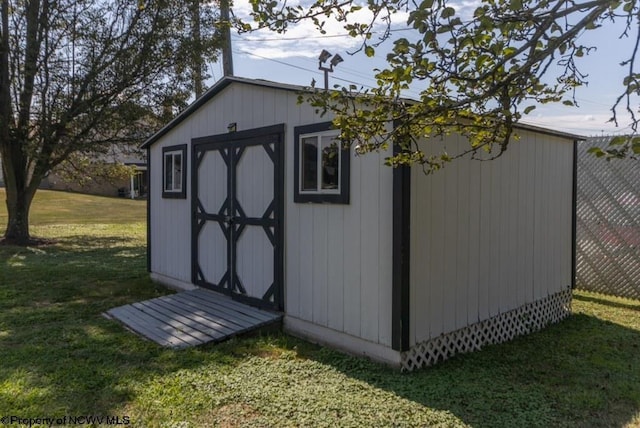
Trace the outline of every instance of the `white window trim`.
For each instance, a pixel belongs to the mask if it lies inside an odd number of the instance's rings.
[[[334,130],[328,130],[330,131],[325,131],[303,134],[299,135],[297,143],[300,147],[299,152],[299,157],[298,161],[300,166],[300,171],[298,179],[299,193],[302,194],[341,194],[341,181],[343,172],[342,163],[342,157],[339,149],[338,154],[338,186],[334,189],[322,189],[322,146],[321,142],[322,138],[327,136],[338,137],[341,132]],[[316,172],[317,176],[316,180],[317,186],[317,190],[303,190],[304,165],[303,158],[304,152],[302,144],[303,138],[318,137],[317,152],[317,165]]]
[[[169,155],[172,159],[171,163],[172,183],[172,189],[167,189],[167,179],[166,170],[163,176],[163,191],[166,193],[181,193],[184,185],[182,182],[182,172],[176,173],[175,166],[175,157],[180,155],[181,161],[181,167],[184,168],[184,163],[183,154],[182,150],[177,150],[173,151],[168,151],[163,153],[163,164],[166,169],[166,164],[166,160]],[[178,189],[176,186],[176,175],[180,175],[180,186]]]

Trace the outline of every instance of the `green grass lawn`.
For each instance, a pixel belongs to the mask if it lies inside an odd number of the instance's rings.
[[[40,191],[34,201],[32,234],[56,240],[56,244],[37,248],[0,247],[0,416],[53,417],[90,415],[128,416],[133,426],[155,427],[252,426],[356,426],[599,427],[640,426],[640,302],[578,292],[574,297],[574,316],[539,333],[472,354],[457,357],[434,367],[406,374],[274,332],[233,339],[225,343],[178,351],[165,349],[138,337],[100,315],[111,307],[168,293],[150,282],[145,271],[145,202]],[[7,219],[4,204],[0,208],[0,234]]]
[[[106,197],[99,197],[76,193],[57,191],[40,190],[36,193],[30,214],[31,224],[36,227],[46,225],[91,224],[101,223],[106,224],[126,224],[146,222],[146,201],[132,200],[124,198]],[[0,232],[6,227],[7,215],[5,201],[5,188],[0,188]]]

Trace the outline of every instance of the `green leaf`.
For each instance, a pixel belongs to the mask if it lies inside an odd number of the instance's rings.
[[[529,106],[525,108],[524,113],[524,114],[528,114],[532,112],[532,111],[536,109],[536,106]]]
[[[455,9],[451,7],[447,7],[442,11],[441,16],[444,20],[445,19],[449,18],[455,15]]]
[[[509,46],[509,47],[504,48],[503,53],[504,56],[510,56],[516,53],[517,49]]]
[[[591,21],[593,22],[589,22],[585,25],[585,29],[588,30],[592,30],[599,27],[600,26],[596,24],[595,21]]]
[[[562,53],[562,55],[566,52],[567,46],[567,44],[566,43],[562,43],[558,48],[561,55]]]
[[[618,0],[616,1],[612,1],[610,4],[610,10],[614,10],[618,8],[622,3],[623,2]]]
[[[375,54],[375,49],[371,46],[366,46],[364,50],[367,57],[373,57]]]
[[[615,136],[609,143],[609,145],[612,146],[622,145],[626,143],[627,141],[627,137],[623,136]]]
[[[568,106],[574,106],[574,103],[570,100],[564,100],[562,103],[563,105]]]
[[[587,150],[588,153],[593,154],[597,157],[600,158],[606,155],[605,154],[605,153],[601,148],[597,147],[592,147]]]
[[[423,41],[428,44],[428,43],[433,41],[434,39],[435,41],[436,35],[431,31],[425,31],[424,35],[423,36]]]
[[[489,58],[489,56],[484,54],[482,55],[481,55],[477,58],[475,63],[476,67],[477,70],[481,70],[483,65]]]
[[[484,7],[478,7],[474,12],[474,17],[477,18],[481,17],[481,16],[485,15],[486,11]]]

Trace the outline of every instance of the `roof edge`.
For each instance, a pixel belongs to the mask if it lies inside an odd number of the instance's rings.
[[[298,92],[310,89],[304,86],[279,83],[266,80],[245,78],[234,76],[225,76],[205,92],[201,97],[197,99],[181,112],[173,119],[158,131],[150,136],[140,147],[142,150],[148,148],[156,142],[184,120],[227,87],[234,82],[242,83],[257,86]]]
[[[515,129],[520,129],[549,135],[563,138],[568,139],[572,141],[584,141],[588,137],[580,135],[548,128],[535,125],[528,124],[520,122],[517,122],[514,126]]]
[[[174,128],[190,115],[201,107],[227,87],[232,83],[236,82],[256,86],[298,92],[310,91],[309,87],[297,85],[280,83],[266,80],[245,78],[234,76],[226,76],[217,82],[202,95],[158,131],[150,136],[140,147],[142,150],[148,148]],[[555,130],[539,126],[519,122],[514,125],[514,128],[540,133],[576,141],[582,141],[587,140],[585,136]]]

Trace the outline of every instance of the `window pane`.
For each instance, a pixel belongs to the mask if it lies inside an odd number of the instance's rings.
[[[179,152],[173,155],[174,165],[174,185],[173,190],[180,191],[182,187],[182,156]]]
[[[168,152],[165,156],[165,164],[164,171],[165,175],[164,180],[164,191],[173,191],[173,175],[172,160],[173,156]]]
[[[317,168],[318,164],[317,153],[317,137],[308,137],[300,139],[302,147],[301,154],[302,159],[300,163],[301,167],[301,190],[306,191],[312,190],[313,191],[318,190],[317,177]]]
[[[339,189],[339,160],[340,152],[339,141],[334,137],[322,137],[322,189]]]

